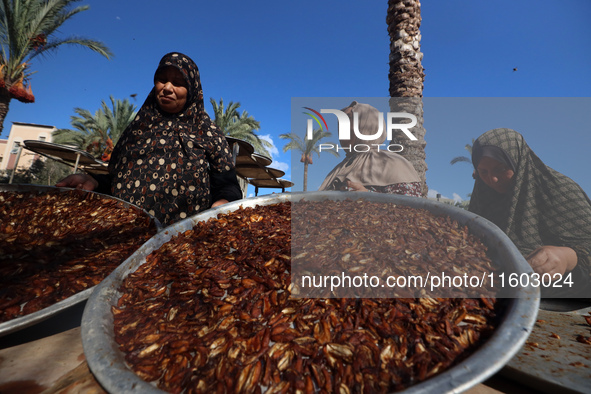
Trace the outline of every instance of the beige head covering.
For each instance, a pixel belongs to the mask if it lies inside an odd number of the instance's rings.
[[[333,169],[326,178],[318,190],[340,190],[340,186],[348,180],[360,183],[366,187],[373,186],[387,186],[401,183],[420,182],[419,177],[411,163],[399,154],[387,151],[387,145],[380,146],[379,151],[375,145],[383,144],[387,134],[383,132],[373,140],[362,140],[356,137],[353,131],[354,112],[358,113],[359,132],[364,135],[375,135],[378,129],[380,112],[370,104],[364,104],[354,101],[347,107],[341,110],[351,118],[351,140],[340,140],[340,144],[344,149],[361,144],[369,146],[373,149],[366,152],[358,153],[353,149],[347,153],[346,158]]]

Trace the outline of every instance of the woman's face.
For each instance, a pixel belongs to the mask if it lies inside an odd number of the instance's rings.
[[[503,194],[508,192],[512,188],[513,184],[514,171],[509,168],[504,164],[496,160],[486,156],[483,156],[477,167],[478,174],[484,183],[499,193]]]
[[[181,71],[174,67],[168,66],[159,70],[155,76],[155,87],[156,99],[160,108],[164,111],[172,114],[180,112],[186,104],[188,91],[186,82]]]

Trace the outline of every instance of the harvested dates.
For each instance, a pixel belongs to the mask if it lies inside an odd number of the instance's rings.
[[[75,190],[65,191],[52,190],[43,192],[31,191],[0,191],[0,322],[5,322],[43,309],[98,284],[158,230],[153,219],[142,211],[114,199],[105,198],[98,194]]]
[[[302,200],[292,205],[292,238],[291,243],[293,295],[304,297],[369,298],[407,298],[424,297],[455,298],[459,297],[474,298],[493,298],[498,295],[489,280],[495,268],[487,254],[487,247],[464,227],[445,215],[436,215],[426,210],[403,205],[387,204],[362,200],[352,201],[348,200],[323,203]]]
[[[121,296],[112,308],[115,339],[129,367],[140,377],[171,393],[332,393],[384,393],[403,389],[440,373],[466,357],[494,331],[502,308],[495,298],[295,298],[291,294],[292,205],[286,202],[252,208],[242,208],[196,224],[192,229],[179,234],[146,257],[146,261],[124,279],[119,289]],[[312,203],[330,205],[332,201]]]

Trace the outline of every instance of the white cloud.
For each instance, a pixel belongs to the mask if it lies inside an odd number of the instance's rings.
[[[288,163],[274,161],[271,165],[270,167],[280,170],[284,172],[287,172],[289,169],[290,168]]]
[[[279,152],[278,148],[274,144],[272,136],[269,134],[266,135],[259,135],[260,138],[265,140],[269,142],[273,145],[272,147],[267,149],[271,155],[273,161],[270,167],[280,170],[287,173],[289,169],[291,164],[274,160],[279,157]]]
[[[259,139],[260,138],[267,141],[273,145],[273,146],[269,148],[269,146],[267,149],[273,158],[279,155],[279,152],[273,141],[272,136],[269,134],[265,135],[259,135]]]
[[[440,197],[441,199],[452,200],[458,202],[462,202],[463,200],[459,194],[457,193],[452,193],[453,198],[450,198],[446,196],[441,195]],[[433,189],[429,189],[428,192],[427,197],[430,198],[436,199],[439,193],[437,190]]]

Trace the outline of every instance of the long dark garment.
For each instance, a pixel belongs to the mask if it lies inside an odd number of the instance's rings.
[[[231,201],[242,198],[228,144],[223,134],[212,122],[204,110],[203,95],[197,65],[188,57],[179,53],[169,53],[162,58],[158,68],[170,66],[180,69],[188,85],[187,102],[182,112],[171,114],[161,111],[156,100],[153,88],[135,118],[122,134],[112,154],[109,166],[109,188],[112,195],[142,207],[166,225],[211,207],[212,203],[220,199]]]
[[[472,159],[475,169],[487,147],[496,147],[501,149],[509,166],[513,168],[515,183],[512,191],[505,194],[499,194],[487,185],[477,176],[470,202],[469,210],[486,218],[501,228],[515,244],[522,254],[526,256],[540,246],[564,246],[572,248],[577,253],[577,265],[572,272],[573,288],[565,287],[556,290],[542,288],[542,295],[549,297],[591,297],[591,201],[579,185],[566,176],[545,165],[528,146],[522,136],[514,130],[501,128],[487,131],[474,142]]]

